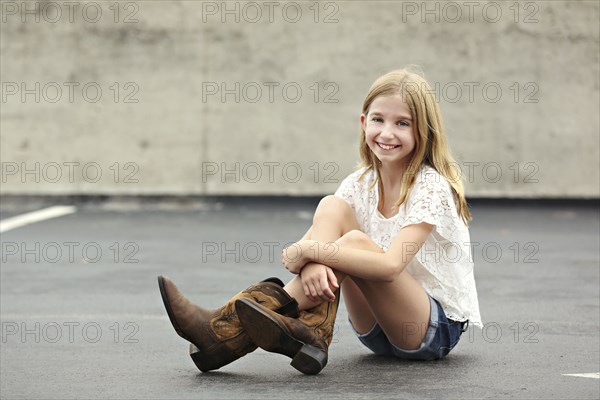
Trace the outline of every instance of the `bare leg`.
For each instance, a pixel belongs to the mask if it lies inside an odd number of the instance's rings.
[[[354,215],[353,211],[345,201],[335,196],[326,196],[320,202],[315,212],[313,219],[313,224],[303,239],[311,239],[326,243],[330,242],[334,242],[348,232],[359,228]],[[305,295],[300,277],[296,275],[284,288],[288,293],[298,301],[300,309],[309,309],[321,303],[319,302],[314,302]],[[345,276],[343,273],[336,272],[338,283],[342,282]]]
[[[368,332],[377,321],[392,343],[404,349],[417,349],[424,338],[430,317],[430,305],[428,295],[414,278],[404,271],[394,282],[374,282],[354,277],[347,279],[345,274],[335,271],[341,285],[345,303],[354,326],[360,332]],[[340,245],[380,252],[384,251],[365,234],[359,230],[353,211],[346,202],[334,196],[327,196],[319,204],[315,213],[312,227],[304,238],[327,242],[334,241]],[[304,293],[300,277],[296,277],[283,288],[298,301],[301,309],[309,309],[321,303],[311,301]]]
[[[353,326],[358,332],[363,334],[369,332],[377,322],[369,305],[368,302],[360,289],[351,277],[348,277],[348,279],[344,279],[341,286],[345,305]]]
[[[430,303],[428,295],[417,281],[405,271],[393,282],[375,282],[349,276],[342,284],[342,288],[349,315],[355,327],[359,332],[364,333],[371,329],[376,321],[379,324],[392,343],[404,349],[415,349],[419,347],[425,335],[430,320]],[[341,246],[346,246],[379,252],[384,251],[365,234],[359,231],[350,231],[336,242]]]

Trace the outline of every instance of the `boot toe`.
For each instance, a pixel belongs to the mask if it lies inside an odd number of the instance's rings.
[[[179,291],[173,281],[166,277],[159,275],[158,278],[158,284],[162,299],[170,321],[177,334],[183,338],[189,341],[191,340],[183,333],[177,322],[177,318],[171,305],[171,300],[170,295]]]

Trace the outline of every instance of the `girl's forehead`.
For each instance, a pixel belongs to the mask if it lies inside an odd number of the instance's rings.
[[[382,113],[394,115],[399,116],[410,116],[411,114],[410,109],[407,103],[403,100],[402,96],[398,95],[392,95],[388,96],[379,96],[373,100],[369,109],[370,114],[378,113]]]

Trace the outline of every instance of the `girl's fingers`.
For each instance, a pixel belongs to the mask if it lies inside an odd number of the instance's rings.
[[[317,290],[316,297],[318,301],[322,301],[324,296],[323,293],[323,291],[320,282],[318,282],[315,284],[316,292]]]
[[[321,296],[323,300],[328,301],[332,301],[336,298],[335,297],[329,286],[327,275],[324,275],[320,281],[320,285],[322,289],[322,294]]]
[[[313,296],[313,301],[318,302],[320,302],[324,300],[324,298],[323,291],[322,291],[320,283],[317,281],[313,284],[314,286],[315,292]]]
[[[324,291],[323,290],[324,295],[322,296],[323,300],[327,301],[331,301],[335,300],[335,296],[333,292],[329,287],[328,285]]]
[[[309,286],[306,286],[306,293],[305,291],[306,296],[309,300],[314,301],[313,299],[313,295],[312,297]]]
[[[317,291],[312,282],[310,282],[309,285],[310,294],[312,298],[318,297],[317,296]]]
[[[310,298],[310,291],[308,285],[305,283],[303,283],[304,294],[309,298]]]
[[[327,268],[326,270],[327,272],[327,276],[329,281],[334,288],[339,288],[339,285],[337,281],[337,276],[336,278],[335,274],[331,268]]]

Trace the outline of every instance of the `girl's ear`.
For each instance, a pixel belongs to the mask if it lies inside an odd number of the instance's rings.
[[[365,121],[366,117],[365,114],[361,114],[360,118],[360,122],[363,129],[364,130],[366,131],[366,126]]]

